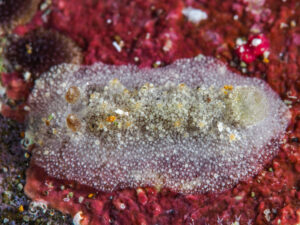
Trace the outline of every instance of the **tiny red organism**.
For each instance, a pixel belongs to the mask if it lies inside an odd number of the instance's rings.
[[[264,55],[268,50],[270,46],[269,40],[267,39],[265,35],[261,34],[257,34],[259,35],[251,35],[246,44],[239,45],[236,50],[236,52],[239,58],[246,63],[250,63],[254,61],[257,57]],[[268,52],[265,56],[266,59],[267,57],[269,53]]]

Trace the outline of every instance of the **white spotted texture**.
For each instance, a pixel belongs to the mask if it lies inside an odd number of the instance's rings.
[[[29,101],[30,111],[26,136],[34,146],[32,152],[34,163],[42,167],[51,176],[61,179],[74,180],[102,191],[111,191],[122,188],[152,185],[158,188],[165,187],[183,193],[197,193],[209,191],[218,191],[228,188],[258,172],[266,161],[270,160],[278,152],[278,141],[283,135],[289,120],[289,113],[287,108],[279,98],[264,81],[254,78],[246,78],[229,71],[226,66],[212,58],[201,56],[193,59],[183,59],[163,68],[153,69],[140,69],[134,66],[115,66],[99,63],[89,66],[61,65],[53,68],[38,79]],[[71,99],[65,100],[69,92]]]

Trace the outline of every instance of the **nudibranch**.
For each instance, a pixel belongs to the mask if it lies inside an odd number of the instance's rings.
[[[192,59],[183,59],[163,68],[151,69],[141,69],[132,65],[116,66],[97,63],[91,66],[80,66],[69,64],[64,64],[54,67],[38,79],[28,102],[29,111],[28,126],[25,136],[25,143],[31,148],[33,163],[44,169],[48,175],[60,179],[71,180],[94,188],[100,191],[111,191],[121,188],[147,186],[154,186],[158,188],[167,188],[182,193],[199,193],[224,190],[253,175],[278,152],[279,141],[284,133],[289,121],[289,110],[276,94],[263,80],[241,76],[232,72],[222,63],[210,57],[199,56]]]

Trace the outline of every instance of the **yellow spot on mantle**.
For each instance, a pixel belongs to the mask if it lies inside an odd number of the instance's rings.
[[[198,123],[199,128],[200,127],[201,128],[205,126],[205,123],[201,121]]]
[[[113,116],[108,116],[106,119],[107,122],[114,122],[116,120],[116,116],[115,116],[111,115]]]
[[[92,194],[91,192],[88,196],[88,198],[93,198],[94,196],[93,192]]]
[[[101,123],[99,123],[98,126],[99,129],[103,129],[104,127],[105,126]]]
[[[233,86],[231,85],[224,85],[224,89],[227,90],[231,90],[229,91],[233,90]]]
[[[24,209],[23,205],[20,205],[18,209],[20,211],[18,212],[23,212],[24,210]]]
[[[92,93],[90,96],[91,99],[94,99],[96,97],[95,93]]]
[[[182,90],[187,86],[183,83],[182,83],[178,85],[179,89]]]
[[[234,134],[230,134],[229,139],[230,137],[230,141],[235,141],[236,139],[235,135]]]
[[[40,138],[37,142],[40,146],[43,146],[44,143],[43,142]]]
[[[134,107],[136,109],[134,110],[139,110],[141,108],[142,104],[139,102],[137,102]]]
[[[131,126],[132,124],[133,123],[129,121],[128,120],[125,124],[127,128]]]
[[[111,84],[114,85],[119,84],[120,83],[118,79],[116,78],[112,80],[111,79]]]
[[[267,64],[268,62],[269,64],[269,59],[267,58],[263,58],[263,62]]]
[[[180,127],[181,125],[181,124],[180,120],[178,120],[174,122],[174,127]]]
[[[177,105],[178,109],[180,109],[184,106],[183,105],[182,103],[178,103]]]

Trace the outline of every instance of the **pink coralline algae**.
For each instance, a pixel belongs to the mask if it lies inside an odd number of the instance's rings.
[[[99,63],[89,67],[82,67],[71,65],[64,65],[53,68],[36,81],[35,87],[28,101],[29,114],[28,127],[25,136],[33,155],[32,162],[43,168],[49,175],[59,179],[72,180],[100,191],[114,191],[120,188],[147,186],[154,186],[158,188],[168,188],[183,193],[193,193],[211,191],[218,191],[231,187],[239,181],[244,180],[253,175],[261,168],[262,164],[269,160],[276,154],[278,147],[276,140],[281,137],[287,126],[289,119],[288,109],[273,91],[261,80],[241,77],[227,70],[224,65],[213,59],[200,56],[194,59],[180,60],[173,64],[164,68],[148,70],[130,66],[110,66]]]
[[[96,2],[79,0],[69,1],[60,1],[54,0],[52,4],[59,9],[59,13],[53,12],[49,18],[49,22],[54,29],[63,30],[72,37],[81,47],[86,47],[84,62],[86,64],[92,64],[99,61],[110,64],[120,65],[129,63],[139,65],[143,67],[160,66],[170,63],[179,58],[187,57],[195,54],[195,50],[187,46],[180,31],[180,19],[185,20],[185,16],[181,13],[185,6],[182,1],[165,0],[161,1],[132,1],[128,0],[108,1],[100,1]],[[69,26],[68,21],[76,21],[76,26]]]

